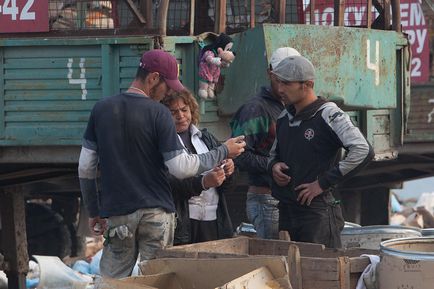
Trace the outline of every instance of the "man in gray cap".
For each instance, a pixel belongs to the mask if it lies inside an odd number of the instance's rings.
[[[279,200],[279,229],[288,231],[292,240],[305,242],[320,243],[333,248],[341,247],[340,233],[344,225],[341,209],[338,201],[334,199],[332,192],[335,185],[349,178],[366,166],[373,156],[373,150],[358,128],[354,126],[348,115],[333,103],[316,96],[314,89],[315,71],[314,67],[309,60],[301,56],[294,56],[283,59],[272,72],[275,76],[278,83],[277,87],[278,92],[289,105],[282,112],[277,121],[276,128],[276,139],[273,146],[268,167],[273,178],[272,195]],[[346,157],[335,165],[335,160],[342,147],[347,151]]]
[[[290,47],[283,47],[277,49],[270,57],[269,66],[267,73],[270,79],[270,87],[262,87],[256,96],[252,98],[245,104],[239,108],[230,124],[232,129],[232,136],[245,135],[247,144],[245,152],[235,159],[235,164],[242,170],[248,172],[248,188],[246,206],[246,211],[249,221],[254,225],[258,237],[267,239],[278,238],[278,217],[277,200],[271,196],[271,178],[267,172],[267,163],[270,150],[275,137],[275,124],[278,116],[284,108],[283,102],[277,91],[277,84],[276,79],[271,72],[284,58],[294,55],[300,55],[298,51]]]

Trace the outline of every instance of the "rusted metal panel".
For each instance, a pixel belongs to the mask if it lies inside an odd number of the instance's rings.
[[[396,59],[397,51],[408,44],[402,34],[391,31],[383,31],[367,29],[359,29],[343,27],[330,27],[306,25],[286,25],[268,24],[234,36],[237,58],[229,70],[225,71],[226,75],[225,88],[219,98],[222,113],[231,114],[251,96],[255,94],[259,87],[268,83],[266,74],[267,60],[275,49],[286,46],[294,47],[314,63],[317,74],[315,85],[316,93],[328,99],[335,101],[344,106],[368,109],[387,109],[396,107],[398,95],[397,87],[401,80],[401,75],[397,75],[397,63]]]
[[[434,84],[428,85],[412,86],[410,111],[408,121],[407,130],[403,140],[406,142],[425,142],[434,141]]]

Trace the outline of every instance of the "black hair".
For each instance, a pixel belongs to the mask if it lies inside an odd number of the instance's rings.
[[[144,81],[149,74],[150,72],[147,70],[143,68],[139,67],[138,67],[135,78],[139,80]]]

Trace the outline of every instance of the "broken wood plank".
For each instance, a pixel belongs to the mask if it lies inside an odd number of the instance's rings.
[[[290,236],[288,231],[279,231],[279,240],[290,241],[291,241]]]
[[[341,289],[339,286],[339,281],[325,281],[309,280],[305,280],[303,283],[303,289]]]
[[[348,257],[340,257],[338,258],[339,262],[339,273],[340,289],[350,289],[350,261]]]
[[[262,266],[262,267],[252,271],[221,286],[215,289],[229,289],[227,288],[234,289],[271,289],[276,287],[269,286],[273,284],[274,277],[271,273],[266,267]]]
[[[291,245],[289,246],[288,253],[288,264],[290,273],[290,281],[293,288],[294,289],[303,289],[302,275],[301,266],[301,261],[299,249],[296,245]]]
[[[331,281],[338,281],[339,279],[340,273],[337,271],[315,271],[303,270],[302,273],[302,280],[312,280]]]
[[[367,257],[352,257],[354,258],[350,258],[350,272],[353,273],[359,273],[363,272],[366,267],[370,264],[370,259]]]
[[[287,256],[289,245],[293,244],[297,246],[300,251],[300,255],[303,256],[306,254],[311,254],[316,255],[321,253],[324,249],[324,245],[311,243],[298,242],[279,240],[269,240],[257,239],[253,238],[249,240],[248,247],[248,254],[253,255],[274,255]]]
[[[339,270],[337,258],[321,258],[305,257],[301,256],[302,273],[306,270],[315,271],[332,271],[336,272]]]

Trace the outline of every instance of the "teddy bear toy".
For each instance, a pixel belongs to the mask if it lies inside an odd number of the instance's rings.
[[[199,97],[205,100],[215,98],[215,86],[219,79],[220,75],[220,69],[229,67],[235,58],[235,54],[231,51],[233,44],[232,38],[223,33],[218,36],[214,42],[202,48],[199,59],[199,88],[198,93]]]

